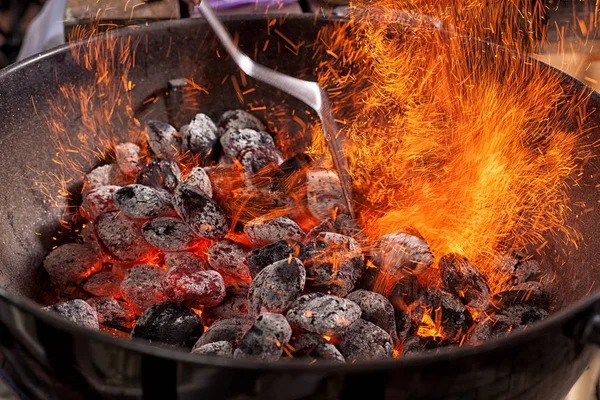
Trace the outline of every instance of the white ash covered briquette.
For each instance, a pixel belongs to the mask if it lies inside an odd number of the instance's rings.
[[[169,270],[177,266],[184,267],[195,270],[208,270],[209,268],[205,260],[193,253],[189,252],[171,252],[164,255],[166,256],[164,258],[165,267]]]
[[[359,305],[362,311],[361,318],[378,326],[388,333],[391,337],[394,343],[398,343],[399,341],[396,330],[396,321],[393,306],[387,298],[378,293],[360,289],[349,294],[349,295],[345,298],[352,301]]]
[[[208,197],[212,198],[213,194],[212,185],[209,177],[205,169],[200,167],[195,167],[186,175],[182,182],[205,193]]]
[[[347,211],[339,177],[335,171],[322,169],[318,169],[309,171],[306,176],[306,195],[307,207],[309,211],[314,217],[322,220],[331,216],[334,209],[341,211]]]
[[[277,168],[284,160],[280,153],[272,147],[264,146],[259,146],[255,147],[249,147],[239,152],[237,159],[244,168],[247,173],[254,174],[266,167],[270,165]]]
[[[254,278],[261,270],[279,260],[287,259],[291,256],[299,256],[300,250],[300,243],[289,241],[281,240],[253,250],[247,255],[247,261],[251,276]]]
[[[122,173],[127,176],[135,177],[142,167],[141,158],[141,150],[139,146],[133,143],[122,143],[115,146],[115,155],[116,163]]]
[[[254,318],[247,315],[243,316],[238,316],[219,320],[213,323],[198,340],[194,346],[194,349],[211,343],[223,341],[231,343],[233,348],[238,348],[244,336],[252,326],[254,322]]]
[[[275,313],[284,313],[296,300],[300,295],[304,289],[306,276],[306,272],[301,260],[294,258],[278,261],[264,268],[254,279],[250,287],[249,294],[249,314],[256,315],[268,312]]]
[[[112,271],[101,271],[89,277],[83,286],[83,289],[94,296],[109,296],[120,297],[120,285],[124,277],[124,276],[119,273]]]
[[[105,296],[103,297],[93,297],[87,300],[87,302],[97,313],[99,323],[108,326],[128,328],[132,328],[135,323],[135,315],[132,309],[125,303],[121,302],[110,296]]]
[[[121,261],[136,261],[144,258],[152,248],[143,237],[141,231],[141,222],[132,219],[119,212],[110,212],[103,214],[96,218],[94,223],[96,236],[103,249],[111,256]]]
[[[160,344],[190,348],[191,349],[204,332],[203,319],[190,309],[167,301],[155,304],[149,308],[140,316],[131,333],[131,338],[138,338],[146,340],[153,344]]]
[[[244,336],[239,347],[234,351],[234,358],[247,359],[254,359],[269,362],[278,361],[283,352],[283,346],[288,343],[292,335],[291,327],[283,315],[270,313],[266,313],[258,316],[255,320],[252,326]]]
[[[223,113],[218,122],[218,130],[220,135],[222,135],[230,129],[239,129],[246,128],[258,131],[263,131],[266,129],[264,124],[255,116],[243,110],[238,109],[236,110],[230,110]]]
[[[210,356],[215,356],[229,358],[233,358],[233,348],[230,342],[224,341],[220,341],[207,344],[199,347],[195,347],[192,349],[191,354],[203,355]]]
[[[92,220],[101,214],[106,212],[115,211],[118,209],[113,197],[114,193],[121,188],[120,186],[109,185],[105,186],[100,186],[88,191],[84,194],[81,207],[84,215],[89,219]]]
[[[203,315],[208,321],[239,316],[243,316],[248,314],[249,304],[248,298],[249,288],[249,284],[241,282],[234,282],[232,283],[226,284],[226,293],[225,297],[221,303],[214,307],[205,307]]]
[[[187,250],[193,247],[197,238],[190,228],[181,219],[172,217],[159,217],[146,222],[142,227],[142,234],[146,241],[156,248],[166,252],[174,252]]]
[[[407,274],[419,274],[432,265],[434,258],[431,250],[429,246],[422,238],[406,233],[392,233],[380,237],[372,248],[371,253],[375,263],[386,273],[395,277],[399,278]]]
[[[155,303],[160,302],[166,299],[162,290],[161,281],[165,273],[163,269],[153,265],[138,265],[132,267],[128,272],[122,282],[120,288],[123,299],[139,314]]]
[[[215,242],[213,245],[209,247],[207,259],[210,266],[221,273],[237,278],[246,280],[251,276],[246,261],[246,256],[249,250],[246,246],[228,239],[223,239]]]
[[[301,256],[307,270],[307,286],[313,290],[344,297],[352,291],[357,281],[363,273],[365,269],[362,250],[358,242],[351,237],[329,232],[322,232],[312,241],[303,246]]]
[[[325,218],[308,232],[304,242],[309,242],[316,239],[319,234],[324,232],[337,233],[345,236],[349,236],[358,241],[361,246],[366,247],[368,242],[366,235],[361,227],[356,222],[356,221],[346,214],[337,214],[335,218],[329,217]]]
[[[221,207],[203,192],[185,184],[181,184],[177,188],[174,194],[174,203],[178,214],[190,227],[198,236],[208,239],[220,239],[228,232],[229,228],[225,214]]]
[[[86,175],[84,182],[83,191],[86,192],[102,186],[109,186],[113,185],[118,186],[122,186],[130,183],[131,179],[123,175],[116,164],[107,164],[95,168]]]
[[[173,192],[181,180],[181,172],[179,167],[176,162],[162,158],[157,157],[150,160],[139,172],[135,179],[135,183],[159,189],[163,189],[169,192]]]
[[[119,210],[123,212],[127,216],[138,219],[148,219],[163,216],[168,216],[174,214],[171,198],[170,194],[166,191],[138,184],[132,184],[121,188],[114,192],[113,198]]]
[[[451,339],[456,338],[459,333],[466,333],[473,323],[473,319],[469,311],[456,296],[444,289],[438,288],[431,288],[427,290],[427,303],[432,309],[440,313],[441,327],[440,329],[444,339]]]
[[[181,153],[181,134],[172,126],[166,122],[154,120],[149,120],[146,125],[146,131],[148,144],[153,153],[158,156],[163,156],[172,159]]]
[[[217,128],[211,118],[204,114],[200,113],[194,117],[190,123],[181,127],[182,144],[181,148],[183,152],[190,152],[193,154],[198,154],[205,158],[209,156],[215,151],[215,147],[218,141],[218,135]]]
[[[314,241],[320,233],[328,232],[331,233],[337,233],[332,217],[327,217],[321,221],[318,225],[314,226],[307,234],[305,238],[305,242]]]
[[[258,217],[248,222],[244,227],[244,232],[254,245],[265,245],[282,240],[287,240],[302,241],[306,234],[294,221],[287,217],[282,216],[271,219],[268,219],[264,217]]]
[[[440,271],[443,283],[448,290],[456,296],[459,297],[464,304],[476,309],[483,310],[487,308],[490,304],[490,290],[485,278],[478,269],[463,256],[452,253],[444,256],[440,259],[439,264]]]
[[[236,159],[242,150],[253,147],[270,147],[274,148],[274,142],[272,137],[266,132],[243,128],[243,129],[230,128],[221,136],[220,141],[222,147],[225,154],[229,159]]]
[[[97,254],[88,245],[73,243],[67,243],[56,248],[49,253],[44,260],[43,265],[55,285],[63,286],[70,282],[78,283],[87,277],[98,271],[102,268],[102,264]]]
[[[335,346],[327,341],[319,335],[311,333],[303,333],[292,339],[292,341],[288,344],[293,348],[292,355],[294,359],[307,359],[310,363],[314,360],[318,360],[341,363],[345,362],[344,357]]]
[[[360,318],[362,312],[360,307],[355,303],[346,299],[334,296],[317,293],[310,293],[299,298],[292,306],[286,315],[291,325],[300,330],[315,333],[322,335],[332,335],[341,333],[354,322]]]
[[[351,362],[355,360],[379,360],[393,357],[392,356],[394,348],[392,340],[389,334],[381,328],[370,322],[359,319],[343,331],[341,341],[337,344],[340,352],[345,358],[347,362]]]
[[[42,308],[43,310],[55,313],[63,318],[81,326],[91,329],[97,330],[99,329],[98,316],[95,310],[87,303],[84,300],[78,299],[77,299],[55,304],[54,305]]]
[[[182,304],[188,307],[199,308],[202,306],[213,307],[221,303],[225,296],[226,292],[224,280],[218,272],[211,270],[200,270],[182,266],[177,266],[168,270],[162,280],[162,288],[167,298],[176,303]]]
[[[515,285],[529,281],[538,281],[542,276],[541,266],[538,261],[534,259],[524,259],[520,254],[516,254],[506,254],[500,257],[495,266],[495,270],[503,272],[507,275],[510,284]]]

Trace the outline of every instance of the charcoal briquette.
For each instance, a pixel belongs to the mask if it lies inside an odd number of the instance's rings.
[[[284,316],[279,314],[266,313],[258,316],[255,320],[252,326],[244,336],[239,347],[234,351],[234,358],[245,359],[254,359],[269,362],[278,361],[283,352],[283,346],[288,343],[291,337],[292,333],[291,327]]]
[[[135,261],[143,259],[152,248],[143,237],[141,231],[141,222],[129,218],[122,213],[118,212],[108,212],[100,215],[95,221],[95,232],[99,242],[105,251],[115,258],[121,261]]]
[[[394,348],[392,340],[389,334],[384,330],[378,326],[362,319],[358,319],[342,332],[342,336],[338,346],[340,352],[348,362],[368,360],[380,360],[392,357]]]
[[[205,169],[200,167],[195,167],[184,178],[183,182],[189,186],[199,190],[205,193],[208,197],[212,198],[213,194],[212,185],[209,177]]]
[[[54,305],[42,308],[43,310],[55,313],[63,318],[81,326],[91,329],[97,330],[99,329],[98,316],[95,310],[87,303],[84,300],[78,299],[77,299],[55,304]]]
[[[414,356],[437,349],[439,346],[439,341],[432,337],[426,336],[411,336],[405,340],[403,344],[401,353],[402,357],[410,357]]]
[[[256,315],[269,312],[274,313],[284,313],[296,300],[300,295],[304,289],[306,274],[305,268],[300,260],[294,257],[294,258],[278,261],[264,268],[254,279],[250,287],[249,294],[249,314]]]
[[[291,256],[299,256],[299,243],[290,241],[281,240],[253,250],[247,255],[247,262],[251,275],[253,278],[263,269],[267,266],[279,260],[287,259]]]
[[[87,174],[84,180],[83,190],[84,194],[86,192],[102,186],[122,186],[128,184],[130,180],[122,174],[119,168],[116,164],[107,164],[95,168]]]
[[[254,245],[265,245],[282,240],[290,240],[301,241],[305,238],[305,233],[294,221],[286,217],[282,216],[271,219],[267,219],[263,217],[258,217],[248,222],[244,227],[244,232]]]
[[[393,306],[387,298],[378,293],[373,292],[361,289],[353,292],[346,296],[346,299],[350,300],[359,305],[362,311],[361,318],[378,326],[388,333],[389,333],[394,343],[398,343],[398,338],[396,330],[396,320]]]
[[[266,129],[264,124],[255,116],[243,110],[237,109],[239,110],[230,110],[223,113],[218,122],[218,126],[219,134],[222,135],[230,129],[245,129],[243,128],[252,129],[258,131],[263,131]]]
[[[87,245],[74,243],[67,243],[56,248],[49,253],[44,260],[43,265],[55,285],[62,286],[70,282],[78,283],[87,277],[98,271],[102,268],[102,264],[97,254]]]
[[[473,330],[469,333],[467,341],[468,345],[477,345],[487,340],[494,338],[499,338],[507,336],[513,329],[518,328],[518,324],[517,319],[509,317],[500,314],[496,314],[485,318],[477,324]]]
[[[204,331],[204,327],[202,319],[192,310],[183,306],[166,301],[154,304],[141,315],[134,327],[131,334],[131,338],[137,338],[146,340],[154,344],[158,343],[173,346],[192,348],[193,346],[202,335]]]
[[[242,150],[253,147],[274,147],[274,142],[272,137],[268,133],[245,128],[242,129],[230,128],[221,136],[220,141],[221,145],[226,156],[232,159],[237,158]]]
[[[165,255],[164,261],[166,269],[169,270],[178,266],[188,268],[194,270],[208,270],[209,268],[205,260],[193,253],[187,252],[170,252]]]
[[[317,293],[312,293],[307,295],[302,296],[295,302],[287,313],[287,318],[291,325],[301,330],[308,332],[316,333],[320,335],[332,335],[340,333],[361,317],[362,309],[355,303],[346,299],[334,296]]]
[[[464,304],[476,309],[485,310],[490,304],[490,290],[485,278],[481,272],[463,256],[452,253],[442,257],[439,262],[439,267],[442,279],[445,286],[451,293],[460,298]]]
[[[419,323],[414,321],[411,317],[411,312],[406,310],[402,308],[394,308],[395,325],[396,329],[396,335],[399,341],[403,341],[407,338],[413,327]]]
[[[457,337],[461,333],[466,333],[472,324],[473,320],[471,315],[457,296],[441,288],[432,288],[427,290],[427,301],[429,306],[435,311],[439,310],[441,314],[441,332],[445,339],[452,339]],[[432,320],[436,319],[432,315]]]
[[[425,290],[414,275],[405,275],[396,282],[389,293],[388,297],[394,308],[396,315],[396,320],[399,337],[400,334],[411,327],[407,327],[403,318],[403,314],[407,314],[414,325],[421,322],[424,312],[427,299],[427,294]]]
[[[307,207],[312,216],[319,219],[324,219],[332,215],[334,209],[341,211],[347,211],[341,185],[340,179],[336,172],[331,170],[318,169],[309,171],[306,176],[306,192]]]
[[[227,233],[229,229],[225,214],[221,207],[203,192],[185,184],[180,184],[175,192],[174,197],[175,208],[180,216],[198,236],[209,239],[220,239]]]
[[[133,143],[122,143],[115,146],[115,153],[116,163],[122,173],[127,176],[135,177],[142,167],[140,160],[142,159],[140,146]]]
[[[113,271],[101,271],[89,277],[83,286],[83,289],[92,295],[101,297],[106,296],[111,296],[120,297],[120,285],[124,277],[123,275]]]
[[[113,198],[119,210],[131,218],[143,219],[147,219],[171,215],[174,213],[170,194],[166,191],[138,184],[133,184],[121,188],[114,192]]]
[[[148,162],[140,171],[136,177],[135,183],[159,189],[163,189],[169,192],[173,192],[179,183],[181,176],[181,172],[179,167],[176,162],[159,157],[155,157]]]
[[[320,233],[328,232],[331,233],[337,233],[333,220],[330,216],[321,221],[318,225],[314,226],[307,234],[305,238],[305,242],[314,241]]]
[[[233,358],[233,348],[230,342],[224,341],[210,343],[199,347],[194,346],[191,352],[193,354],[211,356],[215,356],[229,358]]]
[[[512,286],[508,289],[500,293],[495,296],[496,300],[505,306],[509,306],[514,304],[523,303],[539,306],[545,308],[548,302],[548,295],[541,284],[536,281],[528,281]]]
[[[524,327],[530,324],[547,318],[548,312],[544,309],[535,305],[529,304],[516,304],[504,307],[497,312],[496,316],[505,316],[511,320],[514,328]]]
[[[203,335],[196,343],[193,348],[197,348],[215,342],[225,341],[231,344],[233,348],[238,348],[244,336],[254,323],[254,318],[246,315],[244,316],[237,316],[219,320],[213,323]]]
[[[382,271],[389,275],[399,278],[407,274],[419,274],[431,266],[434,258],[431,250],[428,244],[420,237],[406,233],[392,233],[380,237],[374,245],[371,254],[376,264],[381,267]]]
[[[169,158],[175,158],[181,151],[181,136],[174,127],[164,121],[151,120],[146,123],[146,132],[148,140],[148,144],[153,153],[158,156],[163,156]]]
[[[226,293],[224,279],[218,272],[211,270],[199,270],[181,266],[177,266],[168,270],[162,281],[162,287],[167,298],[176,303],[182,304],[187,307],[198,308],[202,306],[213,307],[219,304],[224,298]]]
[[[221,239],[208,248],[208,264],[214,269],[226,275],[237,278],[243,279],[247,279],[251,276],[246,261],[246,256],[249,250],[246,246],[228,239]]]
[[[337,348],[319,335],[312,333],[303,333],[292,339],[289,344],[293,350],[291,352],[294,359],[299,360],[303,360],[305,359],[311,363],[315,360],[339,363],[344,363],[345,361],[344,357]]]
[[[108,296],[102,297],[93,297],[87,300],[87,302],[97,313],[99,323],[105,325],[131,329],[135,323],[135,315],[132,309],[124,303],[119,301],[112,297]]]
[[[142,234],[146,241],[156,248],[166,252],[173,252],[186,250],[194,246],[195,242],[196,236],[187,225],[180,218],[166,217],[162,217],[153,219],[145,223],[142,227]]]
[[[226,293],[225,297],[221,303],[214,307],[204,307],[204,316],[209,320],[216,320],[225,318],[229,318],[237,316],[243,316],[248,314],[248,302],[249,284],[241,282],[235,282],[226,285]]]
[[[83,214],[90,220],[92,220],[102,213],[104,213],[117,210],[117,206],[113,198],[114,193],[122,187],[111,185],[109,186],[100,186],[86,192],[83,197],[82,206]]]
[[[283,162],[283,158],[279,152],[272,147],[258,146],[256,147],[250,147],[240,151],[237,158],[240,163],[244,168],[247,173],[254,174],[266,167],[270,165],[274,167],[278,166]]]
[[[162,301],[166,299],[162,290],[161,281],[166,272],[162,269],[153,265],[138,265],[132,267],[125,276],[120,286],[121,294],[124,300],[133,308],[135,312],[139,314],[154,304]]]
[[[204,114],[198,113],[188,125],[181,127],[182,143],[182,151],[185,152],[189,151],[193,154],[198,154],[205,158],[211,155],[215,150],[215,146],[218,140],[218,135],[217,128],[211,118]]]

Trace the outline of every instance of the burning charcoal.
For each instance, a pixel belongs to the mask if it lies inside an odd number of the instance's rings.
[[[548,312],[542,308],[529,304],[517,304],[502,308],[495,316],[502,315],[510,319],[515,329],[517,328],[526,326],[530,324],[547,318]]]
[[[148,243],[160,250],[167,252],[186,250],[194,246],[196,237],[189,227],[181,220],[177,218],[167,217],[163,217],[154,219],[145,223],[142,227],[142,234]]]
[[[237,157],[246,172],[252,174],[256,173],[269,165],[278,166],[283,162],[283,158],[277,150],[271,147],[266,147],[261,146],[257,147],[250,147],[240,151]]]
[[[161,302],[153,305],[144,312],[138,320],[133,329],[131,335],[132,338],[138,338],[147,340],[151,343],[156,342],[169,345],[191,348],[202,335],[204,331],[204,326],[201,317],[191,310],[180,305],[168,302]]]
[[[443,282],[445,286],[451,293],[460,298],[464,304],[476,309],[484,310],[490,305],[490,291],[485,279],[478,269],[468,261],[465,257],[455,254],[449,254],[442,257],[439,262],[439,266]]]
[[[354,322],[360,318],[361,310],[357,304],[349,300],[329,295],[325,295],[318,293],[312,293],[300,297],[287,313],[287,318],[291,325],[302,330],[323,335],[333,335],[341,332]]]
[[[102,269],[102,264],[100,260],[90,247],[82,244],[72,243],[67,243],[52,250],[44,260],[43,265],[50,276],[53,283],[60,286],[65,285],[69,282],[79,283],[85,278]]]
[[[112,256],[121,261],[133,261],[140,260],[146,256],[151,249],[151,247],[142,236],[140,223],[127,217],[123,214],[119,212],[111,212],[100,215],[95,221],[96,233],[99,242],[106,251]]]
[[[183,267],[187,268],[191,270],[209,270],[208,266],[204,260],[198,256],[192,253],[186,252],[173,252],[165,254],[165,259],[164,259],[167,270],[169,270],[175,267]]]
[[[350,361],[359,360],[377,360],[391,358],[393,353],[394,347],[390,335],[384,330],[372,323],[361,319],[358,319],[347,328],[342,334],[343,335],[338,345],[339,350],[346,360]]]
[[[320,223],[311,229],[307,234],[305,238],[305,242],[314,241],[320,233],[328,232],[331,233],[337,233],[332,217],[328,217],[323,219]]]
[[[223,148],[225,155],[231,159],[236,159],[242,150],[253,147],[274,147],[274,143],[272,138],[268,133],[251,129],[237,129],[233,128],[228,130],[220,137],[220,142]]]
[[[477,345],[484,341],[494,338],[506,337],[513,329],[515,324],[515,320],[503,315],[497,314],[486,318],[477,324],[475,328],[469,333],[468,342],[471,345]]]
[[[98,330],[99,328],[97,312],[86,302],[80,299],[76,299],[65,302],[55,304],[51,306],[42,308],[43,310],[56,313],[63,318],[81,326],[91,329]]]
[[[338,214],[333,222],[337,233],[347,236],[349,236],[357,240],[361,245],[366,246],[368,241],[368,239],[364,231],[356,222],[353,218],[346,214]]]
[[[336,347],[317,334],[308,333],[301,334],[290,342],[290,346],[293,348],[292,355],[294,359],[308,359],[311,363],[315,360],[321,360],[339,363],[344,363],[345,359]]]
[[[214,269],[220,272],[233,277],[243,279],[248,279],[250,274],[246,261],[246,255],[248,250],[245,246],[228,239],[224,239],[214,243],[208,250],[208,264]]]
[[[218,306],[212,307],[205,307],[203,315],[210,320],[215,320],[232,317],[246,315],[248,314],[248,301],[249,285],[241,282],[237,282],[226,285],[226,295],[222,302]]]
[[[264,245],[282,240],[291,240],[302,241],[305,236],[304,231],[292,220],[286,217],[278,217],[273,219],[267,220],[263,217],[258,217],[248,222],[244,227],[244,232],[249,239],[256,245]]]
[[[384,272],[397,278],[401,278],[404,274],[418,274],[431,266],[433,262],[433,255],[427,243],[422,239],[416,236],[405,233],[392,233],[380,237],[371,252],[376,264],[380,266]]]
[[[239,347],[242,340],[247,331],[251,328],[254,322],[254,318],[247,316],[237,316],[217,321],[211,325],[201,338],[194,344],[194,349],[216,342],[225,341],[231,344],[235,348]]]
[[[210,179],[208,175],[204,169],[200,167],[195,167],[187,174],[183,182],[189,186],[199,190],[205,193],[208,197],[212,198],[213,194],[212,187]]]
[[[450,339],[454,338],[460,333],[466,333],[473,322],[472,316],[459,299],[449,292],[443,289],[429,289],[427,296],[428,303],[435,312],[441,312],[441,332],[445,339]]]
[[[514,274],[514,284],[518,284],[523,283],[529,281],[536,280],[540,277],[541,273],[541,268],[539,262],[533,259],[525,260],[518,263],[515,269]]]
[[[292,334],[291,327],[283,315],[277,314],[266,313],[257,317],[249,331],[244,336],[240,345],[234,352],[234,358],[247,359],[255,359],[267,362],[273,362],[279,360],[283,352],[283,347],[290,339]]]
[[[307,285],[314,290],[326,292],[343,297],[352,291],[355,284],[364,271],[362,250],[358,242],[350,237],[334,233],[324,232],[318,235],[315,241],[306,244],[302,250],[302,256],[307,272]]]
[[[172,214],[173,209],[170,196],[166,191],[156,189],[151,187],[138,184],[133,184],[121,188],[114,193],[113,198],[119,210],[129,217],[141,219],[149,219]]]
[[[296,258],[292,258],[289,260],[280,260],[263,269],[254,279],[250,287],[249,296],[249,311],[252,315],[256,315],[267,312],[282,313],[286,311],[294,302],[302,292],[305,284],[306,272],[302,262]]]
[[[389,300],[383,296],[374,292],[363,290],[358,290],[349,294],[346,299],[350,300],[359,305],[362,311],[361,318],[378,326],[388,333],[389,333],[394,343],[398,343],[398,338],[396,330],[396,321],[393,307]]]
[[[439,345],[437,341],[432,337],[413,336],[405,340],[403,344],[401,353],[403,357],[408,357],[418,355],[433,349],[437,349]]]
[[[152,159],[148,164],[141,169],[136,178],[135,183],[159,189],[163,189],[168,191],[173,192],[179,183],[181,172],[178,165],[172,161],[157,157]]]
[[[123,303],[112,297],[94,297],[87,300],[87,302],[97,313],[99,323],[104,325],[121,327],[126,328],[132,328],[135,323],[135,316],[133,310]]]
[[[397,334],[400,340],[405,339],[412,328],[418,326],[421,322],[425,311],[426,301],[426,293],[425,291],[414,275],[406,275],[396,282],[389,293],[388,297],[393,306],[395,315]]]
[[[155,155],[160,155],[171,158],[176,157],[181,151],[181,136],[174,127],[162,121],[151,120],[146,123],[146,131],[148,138],[148,144],[150,148]]]
[[[134,310],[138,314],[149,308],[152,304],[165,300],[161,285],[161,281],[165,273],[161,268],[151,265],[139,265],[131,268],[126,275],[120,286],[122,297]]]
[[[195,308],[202,306],[212,307],[218,305],[225,298],[225,285],[222,277],[218,272],[210,270],[207,271],[195,269],[183,266],[176,266],[167,272],[162,281],[162,286],[166,297],[174,302],[190,307]]]
[[[401,309],[394,309],[396,336],[400,342],[406,340],[411,329],[417,323],[413,323],[410,312],[400,308]]]
[[[206,158],[213,152],[218,140],[217,132],[217,128],[211,118],[204,114],[198,113],[188,125],[181,127],[182,141],[182,149],[184,152],[189,151],[193,154],[199,154]]]
[[[251,276],[254,278],[263,268],[280,260],[287,259],[291,256],[297,256],[299,252],[296,244],[295,246],[284,240],[278,241],[252,251],[248,254],[247,261]]]
[[[84,181],[84,192],[86,192],[102,186],[121,186],[128,183],[126,178],[121,173],[117,165],[115,164],[109,164],[97,167],[87,174]]]
[[[239,109],[237,110],[232,110],[224,112],[218,122],[218,126],[219,134],[222,135],[230,129],[239,129],[246,128],[261,131],[265,130],[264,124],[257,118],[253,115]]]
[[[496,295],[496,299],[506,306],[508,306],[517,303],[522,303],[536,305],[543,307],[547,306],[547,294],[539,282],[532,281],[530,282],[524,282],[511,287],[511,288]]]
[[[191,228],[198,236],[209,239],[220,239],[227,233],[228,229],[227,221],[224,213],[220,206],[203,192],[185,184],[180,184],[174,194],[174,202],[176,210],[181,217]]]
[[[91,220],[92,220],[102,213],[118,210],[113,198],[114,193],[122,187],[118,186],[110,186],[100,186],[87,192],[84,196],[81,207],[86,217]]]
[[[123,275],[110,271],[102,271],[90,276],[82,288],[89,293],[99,297],[108,296],[120,296],[120,285],[123,279]]]
[[[315,218],[324,219],[332,215],[332,211],[336,208],[339,210],[346,210],[344,198],[339,177],[335,171],[327,170],[312,170],[307,173],[306,179],[307,201],[308,210]]]
[[[230,342],[223,341],[210,343],[199,347],[194,347],[191,352],[192,354],[212,356],[216,356],[229,358],[233,358],[233,348]]]
[[[133,143],[122,143],[115,146],[115,153],[116,163],[120,170],[124,175],[135,177],[138,173],[142,167],[140,162],[141,158],[141,150],[139,146]]]

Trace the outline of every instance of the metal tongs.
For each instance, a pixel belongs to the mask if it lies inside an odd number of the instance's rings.
[[[237,48],[227,30],[214,13],[207,1],[201,1],[197,7],[233,60],[244,73],[258,80],[268,84],[298,99],[316,111],[322,123],[324,137],[340,180],[342,191],[348,212],[352,218],[355,218],[352,202],[351,183],[348,171],[347,160],[344,153],[339,129],[332,113],[327,95],[318,83],[299,79],[275,71],[257,63]]]

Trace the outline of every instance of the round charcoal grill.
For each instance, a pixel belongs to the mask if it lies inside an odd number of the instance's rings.
[[[93,85],[93,73],[78,66],[66,46],[26,60],[0,72],[0,114],[3,118],[0,152],[0,176],[3,187],[0,223],[0,343],[1,367],[30,399],[125,399],[148,398],[173,399],[342,399],[346,398],[431,399],[563,399],[595,353],[595,343],[600,343],[600,271],[600,212],[588,212],[567,222],[579,227],[586,245],[572,250],[566,266],[556,267],[557,287],[552,294],[554,312],[551,317],[507,338],[489,340],[484,345],[396,360],[340,365],[302,365],[291,363],[266,364],[242,360],[209,358],[121,339],[79,327],[41,310],[37,302],[43,303],[51,285],[40,264],[52,246],[51,238],[59,226],[60,210],[51,207],[40,192],[30,190],[37,171],[53,171],[55,150],[43,119],[61,84]],[[209,88],[200,108],[213,117],[223,110],[239,106],[234,88],[220,83],[222,76],[238,74],[234,66],[217,55],[218,44],[206,25],[200,19],[165,22],[117,33],[139,44],[130,80],[135,82],[134,98],[141,119],[165,119],[168,106],[160,100],[149,109],[145,100],[168,89],[167,81],[188,76]],[[304,45],[297,56],[274,45],[256,55],[259,62],[293,75],[312,71],[312,49]],[[268,38],[267,21],[261,17],[226,20],[230,30],[240,32],[240,46],[250,54]],[[278,30],[286,36],[308,44],[315,41],[318,28],[333,21],[290,15]],[[586,164],[581,185],[571,190],[573,202],[597,205],[600,162],[598,156]],[[588,105],[590,142],[600,140],[599,94],[593,94]],[[278,104],[286,97],[264,85],[253,83],[256,98],[262,97],[267,107]],[[576,97],[588,88],[564,75],[564,89]],[[76,116],[64,123],[68,131],[76,132],[81,120]],[[290,107],[302,110],[302,106],[288,98]],[[125,130],[115,122],[114,131]]]

